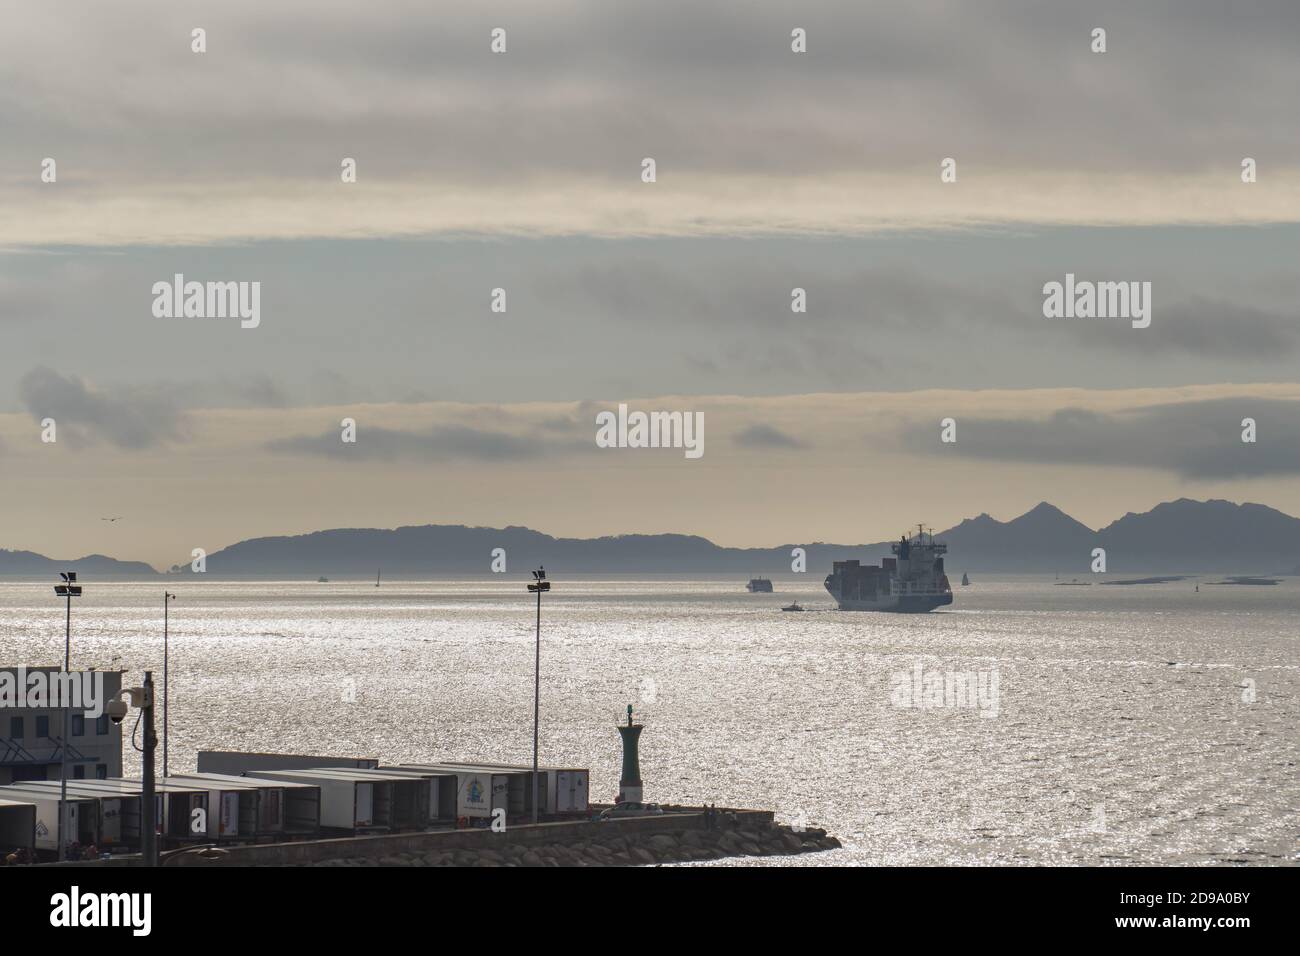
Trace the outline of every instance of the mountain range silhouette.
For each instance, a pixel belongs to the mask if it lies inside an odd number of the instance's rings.
[[[890,541],[860,544],[791,542],[770,548],[728,548],[691,534],[631,534],[587,539],[554,537],[525,527],[486,528],[457,525],[426,525],[384,529],[333,529],[295,536],[258,537],[242,541],[207,555],[207,574],[215,577],[370,578],[381,568],[387,580],[435,575],[489,573],[493,549],[505,548],[508,573],[521,574],[544,562],[553,577],[576,573],[674,574],[721,573],[783,575],[790,573],[793,547],[805,548],[807,575],[821,578],[835,560],[855,558],[874,564],[889,553]],[[1107,571],[1125,573],[1300,573],[1300,520],[1265,505],[1183,499],[1160,504],[1145,513],[1129,513],[1095,531],[1046,502],[1005,523],[983,513],[935,534],[949,546],[948,573],[1031,572],[1079,575],[1090,571],[1094,547],[1107,550]],[[158,573],[147,564],[94,555],[74,560],[56,560],[28,551],[0,551],[0,577],[50,576],[67,569],[92,577],[152,577]],[[176,574],[191,574],[188,561],[171,569]]]

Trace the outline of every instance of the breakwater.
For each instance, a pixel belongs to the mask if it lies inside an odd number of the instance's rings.
[[[189,851],[168,857],[163,865],[196,866],[464,866],[494,867],[633,866],[716,860],[729,857],[794,855],[839,848],[839,840],[817,827],[798,829],[775,823],[771,811],[722,810],[712,817],[699,811],[668,812],[661,816],[599,822],[581,821],[516,826],[499,833],[486,829],[434,831]]]

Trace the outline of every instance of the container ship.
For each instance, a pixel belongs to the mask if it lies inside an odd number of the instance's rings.
[[[890,546],[895,557],[882,559],[881,565],[863,565],[857,560],[835,561],[832,572],[825,580],[825,587],[835,599],[840,610],[901,612],[906,613],[926,612],[952,603],[952,591],[944,569],[945,544],[935,541],[934,536],[919,526],[916,536],[904,536]]]

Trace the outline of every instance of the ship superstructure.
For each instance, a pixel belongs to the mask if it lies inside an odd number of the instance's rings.
[[[880,565],[864,565],[858,560],[836,561],[831,574],[825,579],[825,587],[835,599],[840,610],[907,612],[926,612],[952,603],[952,591],[943,567],[947,545],[935,540],[934,535],[918,525],[917,535],[902,537],[890,546],[894,557],[884,558]]]

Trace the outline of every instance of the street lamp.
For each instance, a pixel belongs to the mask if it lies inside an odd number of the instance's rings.
[[[175,599],[175,595],[165,590],[164,597],[164,683],[163,706],[163,778],[169,776],[168,751],[168,705],[169,689],[168,666],[168,610],[170,601]]]
[[[539,569],[532,572],[534,583],[527,585],[528,590],[537,594],[536,642],[535,657],[535,685],[532,796],[532,816],[534,824],[538,823],[539,810],[538,803],[538,740],[540,677],[540,622],[542,593],[550,590],[551,584],[547,581],[544,566],[539,565]]]
[[[66,847],[65,833],[67,810],[67,758],[70,739],[70,720],[69,699],[70,676],[63,683],[64,696],[63,719],[63,739],[61,751],[61,769],[60,806],[57,832],[59,849],[59,858],[61,862],[66,860]],[[82,596],[82,587],[76,583],[77,579],[76,572],[60,572],[63,583],[55,586],[55,594],[66,598],[65,648],[64,674],[70,674],[70,618],[71,598]]]

